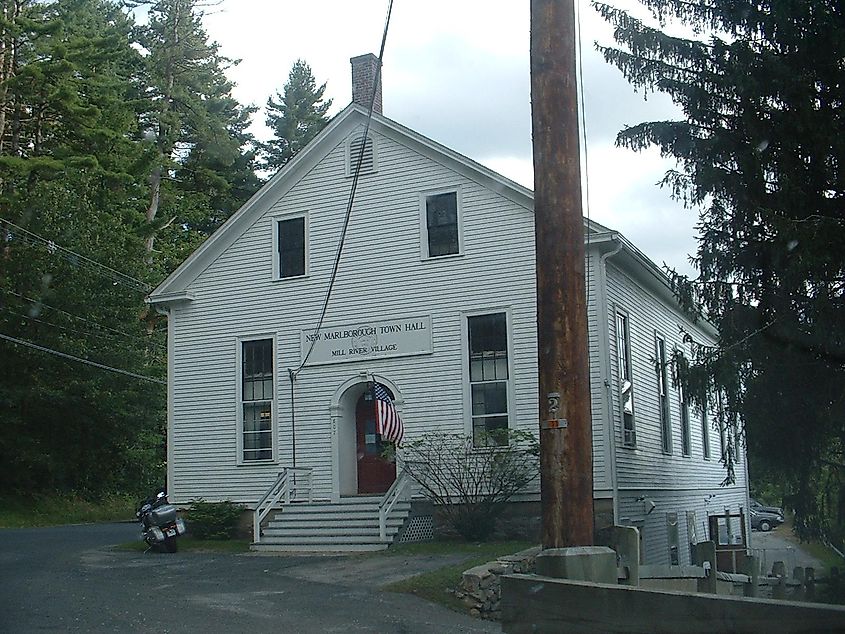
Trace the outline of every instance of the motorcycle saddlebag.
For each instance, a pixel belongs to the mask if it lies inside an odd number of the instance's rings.
[[[163,526],[175,522],[177,515],[177,508],[173,505],[167,504],[151,510],[151,515],[152,525]]]

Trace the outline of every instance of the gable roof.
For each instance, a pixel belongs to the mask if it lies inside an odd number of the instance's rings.
[[[189,299],[188,286],[281,198],[342,141],[357,128],[366,123],[367,110],[353,102],[342,111],[299,153],[289,162],[160,284],[147,298],[147,302],[153,304]],[[451,149],[379,114],[373,112],[370,130],[406,146],[492,191],[533,213],[533,191]],[[585,220],[585,228],[592,233],[602,233],[610,230],[595,222]]]

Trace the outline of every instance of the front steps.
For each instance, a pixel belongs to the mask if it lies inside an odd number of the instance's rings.
[[[252,543],[251,550],[258,551],[301,552],[358,552],[383,550],[387,548],[403,525],[410,512],[410,501],[401,501],[396,504],[387,520],[386,542],[381,542],[379,532],[379,505],[381,497],[358,496],[341,499],[338,503],[327,502],[293,503],[284,506],[281,510],[270,514],[270,520],[262,530],[260,543]]]

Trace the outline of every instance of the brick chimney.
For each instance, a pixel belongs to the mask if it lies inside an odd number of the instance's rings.
[[[349,59],[352,66],[352,102],[369,109],[370,101],[375,88],[375,99],[373,103],[373,112],[382,114],[382,91],[381,80],[377,83],[379,59],[374,55],[370,53],[358,56]]]

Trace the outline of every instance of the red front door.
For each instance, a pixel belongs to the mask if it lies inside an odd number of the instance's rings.
[[[387,491],[396,478],[396,471],[395,462],[384,458],[384,451],[391,443],[382,440],[376,430],[375,403],[369,390],[359,398],[356,409],[357,478],[359,494],[372,493],[382,493]]]

